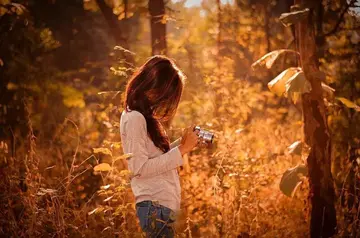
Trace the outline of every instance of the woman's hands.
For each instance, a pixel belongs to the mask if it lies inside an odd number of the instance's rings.
[[[189,128],[184,129],[181,141],[179,147],[179,149],[181,153],[181,155],[183,155],[191,151],[198,143],[198,131],[194,131],[194,126],[187,127]]]

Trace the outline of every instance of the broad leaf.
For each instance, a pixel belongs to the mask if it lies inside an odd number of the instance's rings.
[[[283,95],[286,91],[286,82],[294,75],[301,70],[301,68],[293,67],[291,67],[281,73],[275,78],[270,82],[268,83],[268,87],[270,90],[272,92],[278,95],[279,96]]]
[[[291,145],[288,148],[289,153],[292,154],[297,155],[301,155],[302,153],[302,143],[301,141],[297,141],[295,142]]]
[[[291,25],[299,22],[307,18],[310,10],[307,7],[306,9],[292,12],[288,13],[283,13],[279,18],[279,19],[286,27],[291,26]]]
[[[346,107],[355,109],[356,111],[360,111],[360,106],[359,106],[353,102],[343,97],[337,97],[337,99],[343,103]]]
[[[286,83],[286,93],[285,95],[290,98],[295,102],[296,102],[300,95],[311,91],[311,86],[310,82],[307,81],[303,72],[303,71],[300,70],[290,77]]]
[[[110,171],[112,169],[110,165],[107,163],[103,163],[99,164],[94,167],[94,171],[98,172],[99,171]]]
[[[279,186],[281,191],[288,197],[292,197],[295,192],[297,187],[301,184],[302,180],[301,179],[302,176],[307,176],[308,174],[308,170],[306,166],[304,165],[297,165],[296,167],[292,168],[289,169],[285,171],[281,179],[280,184]]]
[[[276,61],[281,57],[279,56],[284,56],[289,53],[298,55],[298,52],[291,50],[286,49],[282,49],[280,50],[276,50],[269,53],[268,53],[252,64],[252,70],[256,71],[258,70],[267,69],[271,69]]]

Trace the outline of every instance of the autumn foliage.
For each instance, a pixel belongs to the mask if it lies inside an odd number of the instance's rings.
[[[106,1],[102,0],[22,1],[0,0],[0,237],[143,237],[135,213],[134,198],[131,191],[126,161],[131,155],[123,154],[119,131],[119,123],[126,82],[137,67],[153,53],[163,53],[174,59],[187,76],[186,86],[176,115],[168,129],[171,140],[177,139],[185,127],[196,124],[215,133],[214,144],[206,148],[198,148],[184,157],[185,165],[179,169],[182,191],[182,208],[176,227],[178,237],[310,237],[312,183],[308,179],[309,175],[307,158],[312,151],[304,131],[304,95],[312,93],[313,87],[303,66],[295,25],[312,15],[318,69],[314,77],[320,81],[324,111],[324,123],[328,125],[332,183],[335,194],[333,205],[336,209],[337,224],[335,237],[358,237],[360,228],[359,172],[360,158],[360,58],[359,7],[355,1],[322,1],[311,6],[289,8],[294,4],[284,0],[221,1],[205,0],[191,7],[188,1]]]

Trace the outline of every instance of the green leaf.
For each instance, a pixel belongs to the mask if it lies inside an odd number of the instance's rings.
[[[282,177],[279,185],[280,189],[286,196],[291,197],[293,196],[296,191],[296,189],[301,183],[302,182],[301,177],[309,175],[308,174],[308,169],[305,165],[301,164],[293,168],[291,168],[285,171]]]
[[[279,18],[279,19],[286,27],[291,26],[291,25],[299,22],[307,18],[309,14],[310,11],[307,7],[306,9],[292,12],[288,13],[283,13]]]
[[[360,107],[358,105],[351,101],[343,97],[337,97],[336,99],[343,103],[346,107],[355,109],[356,111],[360,111]]]
[[[107,163],[102,163],[100,164],[99,164],[94,167],[94,171],[99,172],[97,171],[102,171],[102,172],[106,171],[110,171],[112,169],[110,165]]]

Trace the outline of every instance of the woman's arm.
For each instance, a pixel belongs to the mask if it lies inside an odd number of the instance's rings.
[[[147,131],[145,118],[141,114],[136,112],[132,112],[132,115],[126,123],[125,127],[126,133],[126,140],[125,145],[126,153],[131,153],[133,154],[132,158],[128,161],[130,171],[136,176],[143,178],[157,175],[162,173],[176,168],[183,165],[182,155],[178,147],[174,147],[168,152],[154,158],[149,158],[148,151],[146,146],[146,142],[148,135]]]
[[[182,138],[181,137],[171,143],[170,145],[170,149],[176,148],[175,147],[180,145],[181,143]]]

